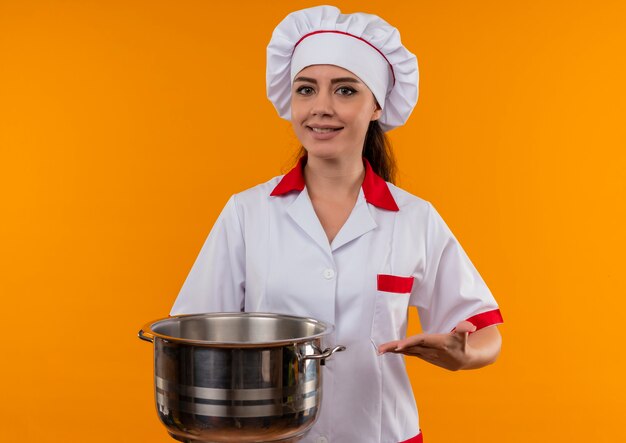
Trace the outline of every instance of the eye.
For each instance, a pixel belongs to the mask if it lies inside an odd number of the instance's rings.
[[[300,95],[311,95],[314,91],[312,87],[308,86],[301,86],[296,89],[296,93]]]
[[[353,95],[358,91],[350,87],[344,86],[337,89],[337,93],[340,95],[349,96]]]

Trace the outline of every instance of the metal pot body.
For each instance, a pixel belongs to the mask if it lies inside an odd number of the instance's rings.
[[[232,314],[208,314],[172,317],[152,324],[140,331],[140,337],[154,342],[154,367],[156,404],[159,418],[174,439],[189,442],[249,442],[298,441],[316,421],[322,398],[322,367],[325,358],[344,347],[321,351],[321,339],[333,329],[317,320],[270,314]]]

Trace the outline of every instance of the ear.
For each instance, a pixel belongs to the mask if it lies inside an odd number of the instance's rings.
[[[378,120],[382,115],[382,109],[378,103],[379,102],[375,102],[375,109],[370,120],[373,121]]]

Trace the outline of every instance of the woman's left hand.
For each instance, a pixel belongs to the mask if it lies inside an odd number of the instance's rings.
[[[475,354],[483,354],[478,349],[473,349],[468,339],[469,333],[476,331],[476,326],[466,321],[461,321],[451,333],[445,334],[420,334],[397,341],[388,342],[377,347],[380,355],[388,352],[399,353],[411,356],[415,356],[435,365],[454,371],[461,369],[466,369],[484,366],[481,362],[475,362]],[[486,328],[472,335],[484,335],[484,337],[478,338],[477,343],[493,342],[497,340],[497,351],[493,359],[499,354],[500,336],[496,328]],[[486,361],[485,364],[491,363],[493,361]],[[492,330],[483,333],[487,329]]]

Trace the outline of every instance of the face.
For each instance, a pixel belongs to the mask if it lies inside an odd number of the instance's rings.
[[[349,71],[334,65],[313,65],[303,69],[295,76],[292,87],[291,110],[291,122],[296,135],[310,156],[317,156],[325,159],[355,156],[361,157],[365,137],[370,121],[379,119],[382,112],[369,88],[355,75]]]

